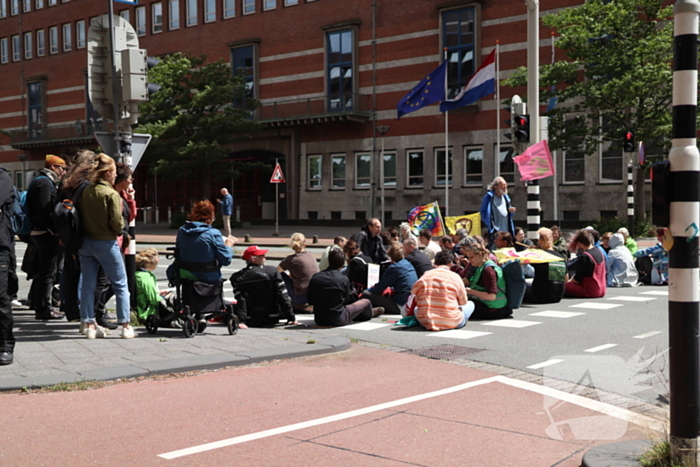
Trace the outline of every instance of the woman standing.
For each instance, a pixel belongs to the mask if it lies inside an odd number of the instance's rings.
[[[80,200],[81,217],[84,237],[79,253],[83,278],[80,299],[81,322],[87,327],[86,334],[87,339],[106,336],[105,330],[95,325],[94,302],[96,283],[99,267],[101,266],[111,282],[117,301],[117,322],[122,325],[121,338],[132,338],[136,336],[130,324],[130,299],[125,268],[116,239],[122,235],[124,224],[122,213],[122,199],[113,187],[117,175],[115,161],[107,154],[99,154],[96,158],[97,165],[91,176],[91,184],[83,190]]]
[[[468,277],[469,285],[466,290],[470,300],[474,302],[475,308],[471,318],[489,320],[505,318],[512,316],[512,311],[508,306],[505,292],[506,288],[505,281],[501,268],[489,259],[489,250],[479,243],[467,246],[467,255],[469,262],[474,269],[472,275]]]

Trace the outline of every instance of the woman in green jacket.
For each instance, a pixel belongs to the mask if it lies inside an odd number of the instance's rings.
[[[512,316],[512,311],[508,306],[505,293],[506,287],[501,267],[489,259],[489,250],[479,243],[466,246],[467,257],[474,273],[468,279],[467,293],[470,300],[474,302],[476,308],[470,318],[489,320],[505,318]]]

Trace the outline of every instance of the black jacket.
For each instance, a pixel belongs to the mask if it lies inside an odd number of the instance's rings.
[[[270,326],[278,324],[280,319],[286,319],[290,321],[295,321],[295,315],[293,311],[291,301],[284,283],[278,271],[272,266],[261,266],[249,264],[245,268],[233,274],[230,279],[237,302],[236,307],[237,314],[248,326]]]
[[[372,262],[371,258],[361,253],[348,262],[347,271],[347,276],[351,284],[358,292],[366,289],[368,284],[368,264]]]
[[[310,281],[307,293],[307,299],[309,304],[313,305],[315,320],[318,324],[335,322],[337,317],[341,315],[346,305],[352,303],[357,300],[357,293],[352,287],[349,279],[337,269],[328,269],[314,274]]]
[[[0,170],[0,208],[3,212],[0,215],[0,250],[8,251],[14,249],[13,242],[14,236],[11,229],[11,221],[9,213],[5,213],[5,208],[10,207],[14,199],[13,183],[8,173],[4,170]]]
[[[363,254],[371,258],[373,263],[378,264],[384,261],[389,260],[380,234],[374,237],[371,236],[367,227],[364,227],[362,230],[353,236],[354,239],[357,243]]]
[[[27,194],[28,211],[32,224],[32,229],[41,231],[48,230],[53,228],[52,217],[52,213],[57,200],[57,189],[55,181],[58,177],[49,169],[41,169],[37,175],[37,179],[33,181]]]
[[[434,267],[427,255],[416,248],[409,254],[404,258],[413,265],[419,279],[426,271],[434,269]]]

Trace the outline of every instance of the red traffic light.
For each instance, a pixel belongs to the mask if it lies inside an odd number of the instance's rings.
[[[630,131],[626,131],[628,132],[625,132],[625,140],[628,141],[633,141],[634,139],[634,133]]]
[[[518,127],[523,127],[528,125],[529,123],[529,116],[525,115],[520,115],[515,117],[515,122]]]

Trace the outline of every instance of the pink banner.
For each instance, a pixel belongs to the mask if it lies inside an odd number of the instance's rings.
[[[548,147],[547,141],[544,140],[531,146],[521,155],[513,158],[521,175],[520,179],[523,181],[534,180],[543,178],[554,175],[554,169],[551,154]]]

